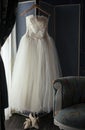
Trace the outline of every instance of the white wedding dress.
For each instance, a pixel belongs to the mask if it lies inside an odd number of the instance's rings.
[[[12,83],[11,102],[11,106],[12,110],[24,112],[22,111],[27,110],[33,112],[42,112],[42,111],[46,112],[50,112],[53,108],[53,92],[52,81],[61,75],[60,67],[57,53],[55,45],[52,39],[49,35],[47,31],[48,24],[48,20],[46,17],[42,16],[37,16],[31,15],[26,17],[26,32],[22,38],[21,39],[20,43],[16,57],[13,72],[12,79]]]

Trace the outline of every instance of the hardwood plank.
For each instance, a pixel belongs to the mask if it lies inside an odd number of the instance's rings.
[[[17,114],[14,114],[10,119],[6,121],[6,130],[24,130],[23,127],[23,122],[25,121],[25,117]],[[59,128],[53,124],[53,120],[52,115],[51,115],[47,114],[49,115],[45,115],[39,118],[39,130],[59,130]],[[33,128],[31,129],[33,130]]]

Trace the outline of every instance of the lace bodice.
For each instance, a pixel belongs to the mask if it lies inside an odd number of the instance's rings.
[[[44,37],[47,31],[48,21],[49,20],[45,17],[43,16],[39,16],[29,15],[31,16],[27,16],[26,19],[26,32],[27,36],[34,38],[39,38],[40,39]]]

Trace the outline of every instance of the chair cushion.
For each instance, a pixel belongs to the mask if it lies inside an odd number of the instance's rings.
[[[85,129],[85,104],[81,103],[83,104],[77,104],[67,108],[65,108],[59,111],[59,112],[55,117],[54,115],[54,119],[60,123],[61,123],[70,127],[78,128],[83,129]]]

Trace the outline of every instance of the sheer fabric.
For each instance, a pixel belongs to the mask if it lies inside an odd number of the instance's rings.
[[[43,111],[46,112],[50,112],[53,108],[53,94],[52,81],[61,75],[60,67],[59,63],[58,56],[55,45],[52,38],[49,35],[47,31],[48,24],[48,20],[46,17],[42,16],[38,16],[36,17],[32,15],[26,17],[26,32],[22,38],[20,42],[19,48],[16,57],[13,72],[12,79],[12,83],[11,102],[11,109],[15,111],[18,111],[23,112],[24,110],[34,112],[39,112]]]
[[[6,76],[7,84],[8,96],[8,100],[9,104],[8,108],[5,109],[5,119],[8,119],[11,113],[10,108],[10,100],[11,96],[10,98],[11,88],[11,75],[13,68],[14,61],[16,54],[16,33],[15,35],[16,29],[16,24],[13,29],[11,34],[10,35],[7,39],[2,48],[1,49],[1,54],[4,64]]]

